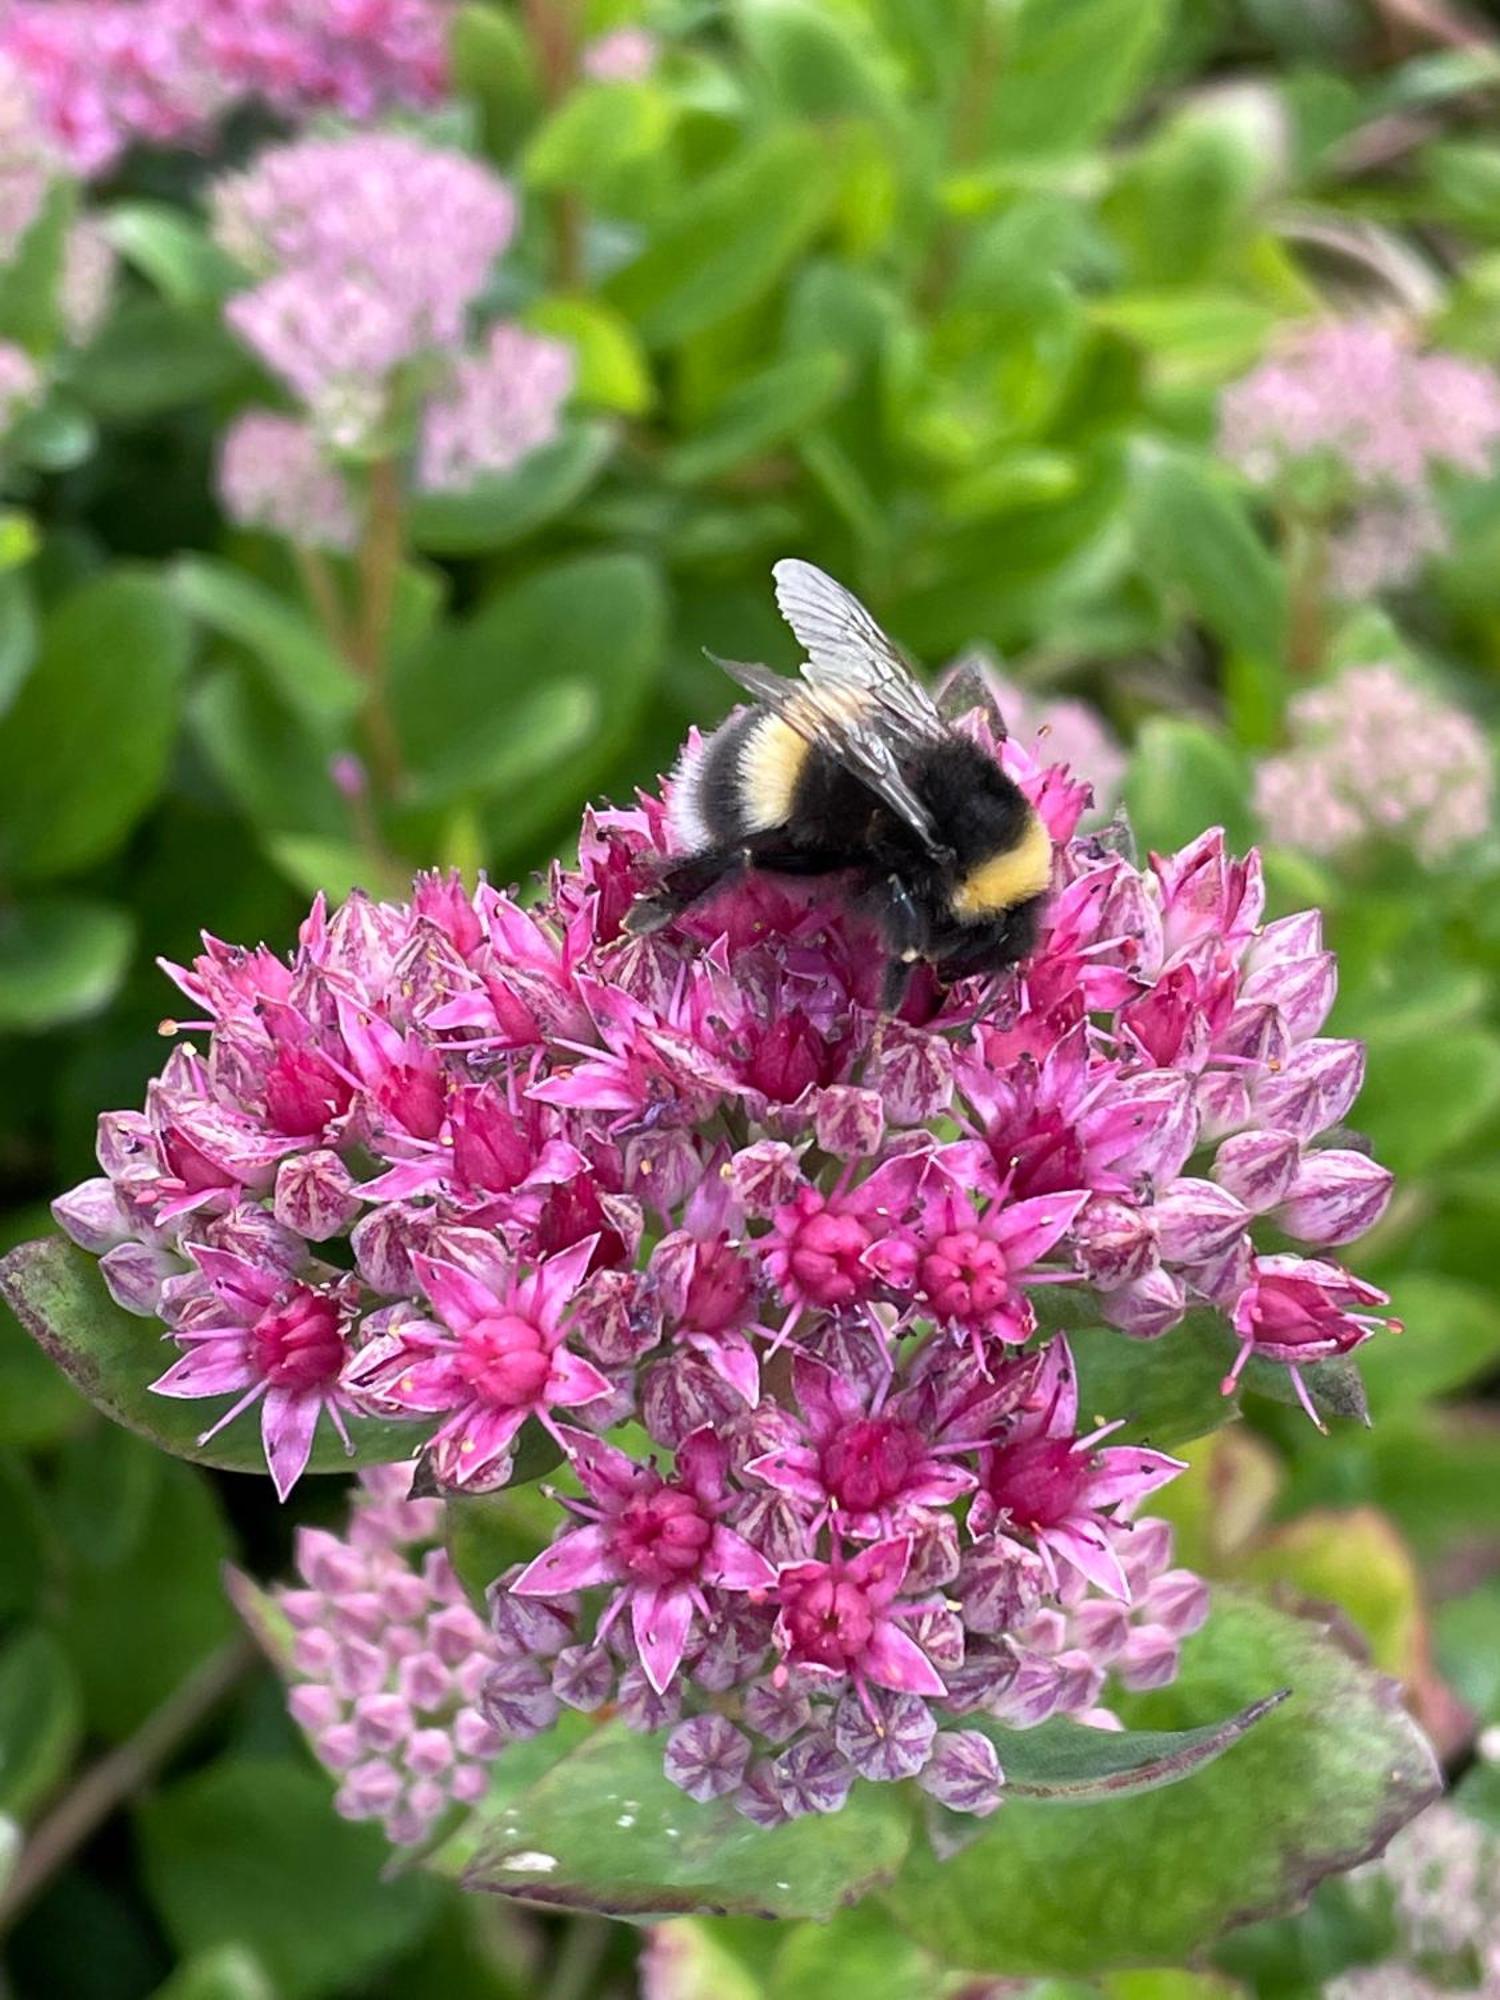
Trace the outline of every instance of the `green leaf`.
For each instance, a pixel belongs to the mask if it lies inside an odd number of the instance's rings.
[[[71,382],[81,398],[102,417],[124,421],[142,421],[197,404],[253,382],[254,374],[247,356],[213,313],[187,313],[162,300],[129,301],[116,311],[78,361]]]
[[[698,434],[665,453],[661,468],[664,477],[675,484],[690,484],[718,476],[810,426],[834,403],[849,378],[844,356],[832,350],[805,352],[776,364],[735,387],[711,415]]]
[[[549,1906],[593,1910],[634,1920],[697,1911],[782,1917],[825,1917],[894,1875],[909,1841],[909,1819],[905,1803],[887,1787],[859,1786],[841,1813],[807,1817],[769,1831],[754,1827],[723,1800],[698,1806],[667,1781],[661,1767],[662,1737],[642,1737],[613,1722],[603,1726],[508,1806],[463,1873],[463,1885]]]
[[[21,1245],[0,1261],[0,1291],[24,1327],[99,1411],[175,1456],[228,1470],[264,1472],[258,1413],[249,1410],[205,1445],[197,1440],[230,1403],[233,1397],[188,1400],[154,1395],[149,1387],[171,1359],[158,1323],[126,1313],[110,1299],[94,1258],[56,1236]],[[421,1426],[352,1416],[348,1421],[356,1452],[350,1459],[326,1422],[320,1424],[309,1469],[330,1472],[411,1457],[425,1436]]]
[[[398,663],[390,691],[415,790],[425,802],[445,801],[464,794],[497,800],[502,838],[520,840],[525,824],[538,824],[549,783],[559,796],[554,810],[572,808],[608,766],[616,746],[633,727],[660,662],[664,611],[659,577],[650,565],[630,555],[578,556],[548,565],[490,598],[469,621],[440,632],[429,647]],[[548,681],[537,682],[537,662],[547,662]]]
[[[161,783],[176,730],[190,642],[186,623],[156,581],[144,574],[120,571],[85,583],[59,604],[45,620],[39,658],[0,726],[0,873],[22,880],[42,880],[83,867],[113,850],[152,801]]]
[[[826,219],[835,192],[825,146],[809,131],[786,130],[760,141],[685,196],[668,212],[645,251],[604,286],[605,300],[633,320],[649,346],[675,345],[745,308],[769,290]]]
[[[1457,1157],[1500,1107],[1500,1038],[1483,1028],[1457,1029],[1429,1039],[1385,1038],[1378,1017],[1365,1032],[1369,1050],[1367,1078],[1358,1106],[1359,1124],[1372,1140],[1377,1156],[1400,1177],[1422,1174],[1447,1158]]]
[[[1140,732],[1125,785],[1126,803],[1142,849],[1170,853],[1213,825],[1222,826],[1232,848],[1243,848],[1254,836],[1249,804],[1249,772],[1242,754],[1228,738],[1199,722],[1181,716],[1151,716]]]
[[[594,298],[572,295],[551,295],[533,302],[520,317],[529,330],[568,342],[576,358],[575,396],[579,402],[627,415],[642,415],[651,408],[655,393],[648,360],[631,326],[618,314]]]
[[[248,1949],[265,1969],[279,2000],[311,2000],[360,1988],[381,1966],[414,1944],[433,1915],[437,1885],[417,1873],[383,1879],[390,1851],[378,1827],[346,1823],[331,1812],[326,1782],[286,1759],[222,1760],[143,1803],[138,1813],[143,1867],[155,1907],[178,1950],[195,1955],[235,1945]]]
[[[11,1818],[24,1819],[56,1789],[68,1772],[82,1737],[81,1699],[71,1663],[55,1637],[36,1627],[12,1638],[0,1652],[0,1809]]]
[[[480,554],[514,544],[572,506],[596,480],[617,445],[617,430],[608,421],[572,425],[560,438],[529,455],[509,473],[484,477],[464,492],[419,494],[408,511],[408,526],[413,545],[429,553],[448,556]]]
[[[859,2000],[934,2000],[949,1989],[939,1962],[903,1934],[873,1899],[855,1909],[840,1911],[828,1923],[802,1923],[772,1937],[781,1937],[764,1990],[768,2000],[843,2000],[844,1995],[858,1995]],[[704,1984],[699,1990],[718,1999],[720,1989]],[[699,1927],[717,1932],[719,1924]]]
[[[1185,1730],[1128,1730],[1117,1732],[1082,1729],[1074,1722],[1058,1720],[1025,1731],[1009,1730],[981,1715],[970,1724],[989,1736],[1001,1752],[1007,1797],[1056,1804],[1081,1804],[1126,1797],[1179,1783],[1223,1754],[1286,1699],[1290,1691],[1284,1689],[1249,1704],[1224,1720]]]
[[[456,9],[449,35],[449,54],[454,94],[478,108],[486,153],[496,161],[509,162],[519,140],[535,115],[538,99],[535,52],[520,21],[498,5],[475,0]]]
[[[895,105],[892,82],[879,45],[869,33],[860,34],[860,14],[804,0],[738,0],[733,12],[748,54],[764,74],[780,107],[793,118],[817,119],[841,116],[889,116]]]
[[[107,1004],[117,990],[129,963],[134,933],[129,913],[82,898],[42,897],[0,907],[0,1031],[33,1032],[90,1016]]]
[[[237,1942],[230,1942],[194,1956],[153,1993],[150,2000],[278,2000],[277,1992],[266,1970],[252,1953]]]
[[[202,556],[185,556],[172,568],[171,586],[176,604],[211,630],[242,645],[263,668],[272,687],[289,708],[311,726],[341,721],[353,714],[362,699],[358,677],[311,622],[274,591],[229,564]]]
[[[58,178],[48,189],[38,214],[0,275],[0,336],[34,352],[46,352],[57,339],[60,323],[59,296],[67,239],[77,207],[77,185],[67,178]]]
[[[88,412],[64,395],[53,392],[41,406],[25,414],[9,432],[5,449],[20,463],[44,472],[53,473],[73,470],[90,458],[98,443],[98,429]]]
[[[1435,1273],[1403,1272],[1398,1279],[1396,1305],[1406,1330],[1402,1336],[1377,1339],[1360,1352],[1361,1369],[1374,1416],[1396,1416],[1424,1399],[1451,1394],[1488,1376],[1500,1362],[1500,1305],[1491,1289]]]
[[[1220,1387],[1234,1348],[1221,1324],[1210,1330],[1197,1315],[1157,1339],[1143,1344],[1107,1326],[1068,1330],[1068,1339],[1078,1372],[1080,1409],[1091,1418],[1097,1413],[1128,1419],[1117,1440],[1171,1450],[1210,1434],[1239,1415],[1238,1398],[1222,1395]]]
[[[1174,1688],[1139,1703],[1139,1719],[1153,1727],[1194,1728],[1282,1683],[1293,1693],[1225,1758],[1168,1788],[1070,1813],[1019,1801],[1005,1807],[964,1851],[941,1863],[919,1842],[887,1900],[897,1918],[916,1939],[970,1969],[1016,1975],[1084,1974],[1121,1966],[1169,1963],[1195,1955],[1229,1925],[1295,1907],[1319,1879],[1378,1852],[1394,1831],[1436,1796],[1441,1784],[1429,1747],[1400,1706],[1397,1689],[1351,1659],[1324,1631],[1242,1593],[1219,1588],[1209,1624],[1185,1646],[1183,1675]]]
[[[54,1447],[83,1425],[93,1425],[88,1406],[24,1331],[8,1307],[0,1301],[0,1514],[14,1510],[19,1497],[8,1489],[6,1447]],[[12,1210],[0,1218],[0,1252],[51,1227],[51,1217],[44,1204]],[[0,1612],[16,1608],[6,1596],[4,1581],[0,1577]],[[0,1551],[7,1545],[7,1532],[0,1526]]]
[[[1154,57],[1171,17],[1164,0],[1019,0],[1002,34],[995,67],[997,81],[988,105],[985,140],[988,151],[1005,155],[1077,151],[1104,134],[1125,108]]]
[[[237,809],[261,832],[301,832],[336,837],[349,829],[348,805],[335,790],[329,771],[330,759],[339,742],[334,725],[315,726],[291,715],[253,668],[227,665],[197,682],[188,706],[189,724],[211,767]]]
[[[0,718],[7,712],[37,656],[38,640],[37,620],[29,581],[18,566],[0,567]],[[10,515],[10,524],[27,517]]]
[[[235,1634],[235,1620],[224,1595],[221,1571],[230,1551],[229,1533],[210,1483],[191,1467],[160,1460],[146,1520],[127,1560],[108,1565],[73,1564],[66,1600],[52,1621],[79,1677],[90,1731],[117,1740],[130,1734],[204,1661]]]
[[[236,264],[189,214],[162,201],[121,202],[107,211],[106,234],[123,259],[144,275],[170,305],[187,308],[216,305],[242,282],[243,275]]]
[[[1143,468],[1134,486],[1135,520],[1141,569],[1170,600],[1177,598],[1231,649],[1252,658],[1275,663],[1281,658],[1285,620],[1285,595],[1281,571],[1255,530],[1242,500],[1219,478],[1186,458],[1172,455]]]
[[[676,114],[673,100],[656,82],[584,83],[570,92],[530,140],[522,164],[522,178],[536,189],[573,188],[596,197],[603,195],[620,168],[657,152],[668,140]]]
[[[378,898],[403,899],[410,893],[410,872],[349,840],[302,834],[269,835],[264,843],[267,856],[286,879],[310,897],[322,893],[334,902],[342,902],[354,889],[363,889]]]
[[[555,1533],[558,1521],[557,1505],[531,1484],[558,1466],[562,1453],[540,1425],[532,1422],[523,1428],[512,1478],[503,1491],[488,1495],[454,1495],[445,1500],[444,1539],[453,1569],[476,1608],[483,1609],[489,1584],[510,1565],[529,1560]]]

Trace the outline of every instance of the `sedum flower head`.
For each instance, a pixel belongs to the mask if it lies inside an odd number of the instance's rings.
[[[217,486],[226,514],[239,525],[275,533],[304,547],[348,552],[356,544],[357,524],[349,490],[342,476],[329,461],[310,426],[296,418],[267,410],[250,410],[238,418],[225,433],[220,449]]]
[[[1028,790],[1056,842],[1055,890],[1038,952],[993,989],[916,980],[897,1018],[880,1016],[881,951],[860,916],[827,887],[752,877],[647,940],[620,927],[672,837],[668,802],[585,816],[576,868],[554,870],[533,908],[487,885],[423,875],[407,904],[317,902],[289,959],[208,940],[191,966],[169,967],[194,1015],[143,1108],[100,1121],[101,1173],[56,1208],[125,1306],[163,1319],[179,1355],[161,1390],[210,1398],[205,1425],[255,1402],[283,1490],[323,1425],[354,1430],[363,1411],[410,1423],[430,1479],[457,1492],[503,1487],[523,1441],[548,1432],[574,1473],[553,1545],[493,1583],[490,1666],[474,1699],[500,1741],[540,1732],[568,1705],[666,1734],[666,1770],[693,1797],[725,1797],[759,1823],[840,1806],[853,1781],[916,1778],[957,1810],[991,1811],[1003,1788],[1003,1730],[1063,1715],[1109,1727],[1111,1688],[1159,1686],[1206,1602],[1143,1504],[1178,1468],[1081,1393],[1068,1337],[1041,1326],[1113,1324],[1122,1339],[1159,1337],[1194,1308],[1225,1359],[1300,1369],[1370,1338],[1381,1300],[1328,1253],[1380,1211],[1389,1178],[1318,1147],[1358,1092],[1361,1048],[1323,1033],[1336,982],[1315,912],[1265,923],[1259,860],[1230,856],[1217,830],[1143,868],[1076,830],[1088,788],[967,724]]]
[[[483,476],[503,473],[558,435],[560,409],[574,383],[573,351],[564,343],[531,334],[506,322],[492,328],[482,349],[455,361],[447,385],[425,405],[418,457],[418,484],[431,491],[465,490]]]
[[[302,140],[264,152],[250,169],[220,181],[214,194],[214,228],[221,245],[260,280],[231,300],[226,313],[233,329],[308,408],[328,437],[344,447],[359,444],[386,414],[392,377],[404,364],[461,346],[469,312],[515,228],[515,202],[506,184],[478,162],[401,133],[370,133]]]
[[[111,171],[131,145],[195,145],[208,140],[217,121],[238,104],[254,101],[286,120],[328,110],[363,121],[390,107],[422,107],[438,102],[446,90],[448,9],[443,0],[11,0],[0,15],[0,49],[30,83],[44,130],[75,171],[91,178]]]
[[[1434,866],[1487,831],[1492,813],[1493,768],[1484,733],[1469,715],[1411,680],[1392,664],[1347,667],[1333,682],[1298,693],[1289,707],[1290,747],[1260,764],[1255,779],[1256,804],[1264,822],[1280,839],[1319,854],[1343,854],[1377,838],[1408,845],[1423,863]]]
[[[579,64],[584,74],[593,80],[607,82],[638,82],[650,77],[660,56],[660,40],[648,30],[636,25],[624,25],[599,36],[585,46]]]
[[[1255,483],[1324,514],[1341,507],[1350,518],[1330,539],[1330,584],[1349,601],[1410,580],[1430,555],[1446,547],[1446,534],[1436,503],[1433,476],[1443,468],[1476,478],[1489,473],[1500,434],[1500,381],[1490,370],[1444,353],[1420,354],[1392,327],[1354,321],[1316,327],[1226,392],[1220,408],[1219,449]]]

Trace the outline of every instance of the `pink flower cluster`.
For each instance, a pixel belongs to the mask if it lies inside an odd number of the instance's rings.
[[[479,162],[399,133],[372,133],[327,139],[308,139],[268,150],[249,169],[218,182],[213,199],[214,232],[222,246],[261,281],[234,296],[225,311],[232,328],[309,410],[321,432],[337,446],[361,445],[388,417],[392,377],[407,363],[463,345],[469,312],[515,230],[516,206],[508,186]]]
[[[0,268],[14,262],[29,231],[38,220],[51,187],[66,171],[64,160],[43,129],[34,92],[25,74],[0,50]],[[84,345],[102,321],[112,296],[116,260],[114,251],[98,221],[86,215],[73,222],[64,245],[57,300],[65,339],[74,346]]]
[[[227,110],[253,100],[286,119],[325,109],[363,120],[391,107],[421,108],[438,102],[446,91],[448,7],[443,0],[7,0],[0,8],[0,50],[30,81],[50,140],[78,173],[91,178],[109,172],[133,143],[164,146],[201,144]]]
[[[1190,1339],[1299,1371],[1370,1337],[1383,1296],[1322,1254],[1376,1219],[1390,1178],[1360,1152],[1318,1141],[1349,1112],[1363,1072],[1359,1045],[1322,1034],[1336,979],[1315,912],[1264,923],[1259,861],[1231,859],[1217,831],[1144,868],[1076,830],[1087,788],[968,724],[1025,788],[1056,842],[1056,882],[1039,951],[999,985],[914,983],[898,1019],[879,1014],[880,947],[833,888],[754,876],[645,940],[620,927],[671,840],[663,802],[585,817],[577,868],[555,871],[532,909],[492,887],[425,875],[406,904],[315,905],[291,960],[210,940],[191,967],[169,967],[196,1015],[140,1111],[101,1120],[99,1178],[56,1204],[123,1306],[164,1321],[178,1357],[156,1386],[165,1395],[230,1399],[212,1429],[258,1401],[270,1466],[283,1493],[303,1468],[321,1417],[355,1438],[364,1412],[406,1421],[438,1487],[487,1492],[507,1482],[521,1446],[565,1453],[578,1484],[556,1541],[493,1590],[496,1650],[481,1706],[502,1739],[548,1727],[562,1703],[669,1730],[667,1770],[694,1797],[727,1796],[758,1821],[838,1806],[855,1777],[915,1777],[949,1806],[988,1811],[1003,1777],[991,1729],[1099,1711],[1108,1672],[1136,1686],[1168,1676],[1203,1596],[1138,1509],[1178,1462],[1128,1441],[1081,1396],[1070,1345],[1037,1316],[1155,1339],[1200,1307]],[[1262,1220],[1315,1253],[1258,1247]]]
[[[409,1499],[410,1469],[391,1465],[368,1473],[351,1512],[347,1538],[307,1526],[297,1531],[295,1558],[300,1585],[275,1591],[273,1602],[291,1630],[288,1705],[318,1758],[339,1779],[335,1807],[348,1820],[379,1819],[388,1838],[398,1846],[420,1842],[453,1805],[470,1806],[485,1795],[500,1740],[475,1703],[497,1656],[484,1621],[470,1607],[441,1546],[442,1502]]]
[[[239,524],[277,534],[307,548],[349,552],[356,543],[358,527],[348,486],[339,471],[330,464],[310,426],[297,418],[265,410],[249,410],[232,423],[222,439],[218,468],[218,493],[228,517]]]
[[[1290,748],[1260,763],[1254,780],[1257,809],[1277,840],[1320,854],[1346,853],[1373,840],[1395,841],[1410,848],[1425,865],[1436,865],[1485,834],[1491,824],[1494,771],[1484,732],[1470,715],[1415,683],[1392,664],[1347,667],[1334,681],[1296,694],[1288,709]]]
[[[560,409],[573,387],[575,368],[572,349],[564,343],[529,333],[512,323],[493,326],[482,350],[454,362],[447,385],[430,399],[423,410],[417,468],[418,485],[433,491],[466,490],[484,475],[503,474],[558,435]]]
[[[1444,467],[1475,478],[1489,474],[1500,437],[1500,381],[1488,368],[1443,353],[1420,354],[1389,326],[1354,322],[1326,324],[1304,334],[1280,357],[1262,365],[1225,394],[1220,408],[1219,449],[1255,483],[1277,492],[1294,508],[1326,518],[1336,511],[1353,514],[1330,538],[1330,585],[1349,601],[1408,581],[1447,540],[1434,489],[1434,474]]]

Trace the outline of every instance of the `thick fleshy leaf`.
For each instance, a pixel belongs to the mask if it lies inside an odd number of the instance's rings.
[[[1079,1410],[1091,1421],[1097,1413],[1128,1420],[1114,1441],[1145,1444],[1167,1450],[1207,1435],[1239,1415],[1239,1397],[1222,1395],[1220,1385],[1233,1354],[1233,1343],[1221,1323],[1210,1330],[1192,1317],[1156,1340],[1140,1342],[1110,1327],[1086,1327],[1068,1336],[1079,1377]]]
[[[95,900],[76,897],[35,897],[0,910],[0,1031],[33,1032],[94,1014],[113,997],[128,966],[134,931],[127,913]]]
[[[123,1312],[108,1295],[94,1258],[56,1237],[23,1244],[0,1260],[0,1291],[24,1327],[98,1410],[176,1456],[228,1470],[265,1471],[258,1410],[248,1410],[204,1446],[196,1441],[225,1408],[225,1399],[182,1401],[152,1393],[149,1387],[171,1355],[155,1322]],[[411,1457],[424,1436],[421,1426],[353,1416],[347,1420],[356,1451],[351,1459],[325,1420],[314,1443],[309,1470],[327,1472]]]
[[[1054,1721],[1026,1731],[1008,1730],[980,1715],[969,1724],[990,1736],[1002,1754],[1007,1800],[1019,1798],[1055,1803],[1082,1803],[1127,1796],[1174,1784],[1218,1758],[1285,1699],[1290,1690],[1281,1690],[1247,1706],[1221,1722],[1184,1730],[1129,1730],[1121,1732],[1086,1729],[1067,1721]]]
[[[772,1830],[759,1829],[723,1800],[699,1806],[668,1782],[662,1770],[662,1738],[635,1736],[616,1723],[600,1729],[499,1814],[463,1874],[464,1884],[536,1903],[639,1919],[693,1912],[823,1918],[893,1877],[908,1846],[911,1821],[905,1802],[893,1788],[859,1786],[842,1812],[807,1817]]]
[[[1183,1676],[1175,1686],[1132,1705],[1132,1719],[1154,1726],[1193,1729],[1222,1716],[1225,1706],[1285,1683],[1292,1695],[1221,1760],[1172,1786],[1072,1813],[1018,1800],[1006,1806],[962,1853],[940,1863],[925,1843],[916,1843],[888,1900],[897,1917],[918,1940],[977,1970],[1015,1974],[1081,1973],[1188,1958],[1233,1924],[1297,1907],[1320,1879],[1370,1856],[1439,1792],[1440,1777],[1426,1741],[1400,1707],[1397,1688],[1351,1658],[1322,1627],[1275,1610],[1254,1596],[1221,1589],[1209,1624],[1185,1647]]]

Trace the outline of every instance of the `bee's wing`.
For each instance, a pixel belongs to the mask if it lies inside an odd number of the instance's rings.
[[[945,741],[949,733],[931,700],[886,635],[853,596],[815,566],[791,558],[777,563],[773,571],[779,607],[808,656],[801,684],[790,683],[767,668],[720,662],[746,689],[868,786],[935,851],[942,847],[931,816],[902,775],[899,754],[904,745]]]
[[[709,657],[759,703],[781,719],[815,748],[824,752],[862,782],[915,831],[935,854],[944,850],[931,815],[903,777],[889,729],[867,700],[857,701],[852,683],[806,679],[793,681],[761,664],[730,660],[710,653]]]

